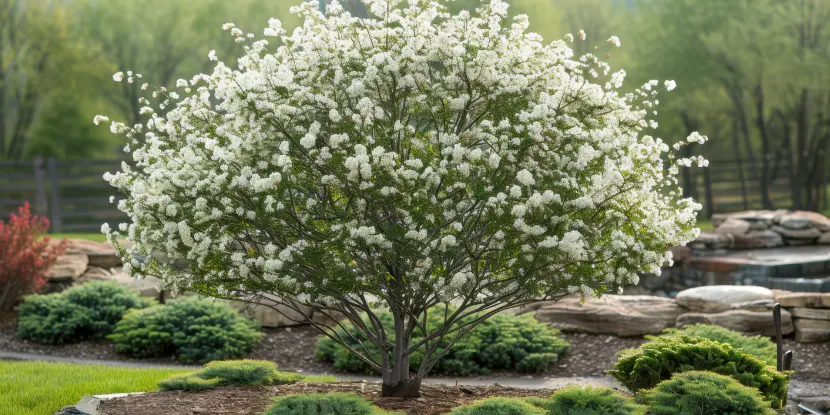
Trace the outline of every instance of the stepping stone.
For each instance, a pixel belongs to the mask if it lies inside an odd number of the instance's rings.
[[[676,295],[677,303],[681,306],[685,307],[694,312],[713,313],[729,310],[733,304],[743,303],[760,300],[769,300],[774,298],[772,291],[764,287],[750,286],[726,285],[714,285],[697,287],[682,291]]]

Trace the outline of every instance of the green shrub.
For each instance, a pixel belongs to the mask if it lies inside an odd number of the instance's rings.
[[[685,335],[704,338],[719,342],[728,344],[734,348],[739,349],[745,353],[755,355],[768,364],[773,365],[777,364],[777,357],[776,345],[769,338],[761,336],[747,336],[735,331],[730,330],[716,325],[697,324],[678,329],[671,328],[664,330],[664,336],[677,335]]]
[[[735,415],[775,415],[775,411],[771,410],[769,402],[764,400],[761,394],[757,389],[745,386],[729,377],[710,372],[691,371],[676,374],[669,380],[663,381],[655,388],[647,391],[643,394],[645,398],[652,406],[651,411],[653,415],[720,415],[724,414]]]
[[[147,308],[153,304],[153,300],[141,297],[138,293],[113,282],[100,281],[88,283],[72,287],[61,293],[27,296],[18,310],[18,337],[40,343],[51,344],[73,343],[88,338],[103,338],[113,332],[115,326],[130,310]]]
[[[183,390],[187,391],[211,389],[221,386],[251,386],[292,384],[302,379],[301,375],[296,373],[278,372],[276,363],[260,360],[228,360],[226,361],[214,361],[207,364],[198,372],[184,376],[178,376],[159,382],[159,388],[166,390]]]
[[[523,372],[542,372],[548,369],[558,358],[569,350],[570,345],[558,336],[559,331],[537,321],[530,314],[518,316],[497,315],[487,319],[454,344],[449,351],[436,365],[431,373],[461,376],[473,374],[486,374],[494,370],[517,370]],[[351,372],[364,373],[372,373],[371,367],[363,361],[326,336],[317,343],[317,359],[333,361],[335,369]],[[380,360],[380,352],[370,344],[365,334],[346,323],[346,328],[351,336],[360,340]],[[438,327],[443,321],[444,309],[437,307],[430,310],[427,320],[427,327]],[[388,333],[395,333],[392,315],[387,312],[378,312],[378,316]],[[411,355],[410,366],[416,371],[424,357],[420,351]],[[357,341],[351,340],[351,345],[357,350],[363,350]],[[416,332],[411,341],[417,342],[423,339]],[[343,339],[352,339],[349,335],[341,333]]]
[[[114,332],[108,337],[115,343],[116,351],[139,357],[157,357],[175,353],[181,363],[195,362],[202,363],[210,361],[243,357],[250,353],[253,347],[261,338],[261,334],[256,329],[256,324],[229,307],[212,301],[192,297],[173,301],[167,304],[134,311],[125,316],[117,325]]]
[[[331,393],[327,394],[307,394],[289,395],[277,398],[272,406],[266,411],[264,415],[381,415],[390,413],[374,406],[363,398],[354,394]]]
[[[774,408],[780,408],[786,395],[789,374],[783,374],[756,357],[733,348],[729,345],[702,338],[679,335],[681,336],[659,337],[637,349],[621,352],[620,357],[610,374],[628,388],[635,391],[654,387],[660,382],[669,378],[676,373],[697,370],[707,370],[731,377],[747,386],[757,388],[771,403]]]
[[[541,408],[535,406],[528,402],[517,399],[496,397],[487,399],[454,409],[450,414],[453,415],[547,415],[547,411]]]
[[[550,399],[543,400],[537,399],[530,401],[534,405],[544,408],[550,415],[637,415],[644,414],[646,408],[635,403],[633,398],[625,396],[610,388],[605,387],[581,386],[570,386],[556,391]]]
[[[163,380],[158,383],[159,388],[163,390],[172,390],[195,391],[214,389],[222,385],[222,379],[214,378],[204,379],[195,374],[184,375],[176,376]]]

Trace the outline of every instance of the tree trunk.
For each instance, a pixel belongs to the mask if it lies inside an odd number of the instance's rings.
[[[381,396],[384,397],[409,398],[415,398],[420,397],[420,393],[421,379],[417,378],[413,378],[411,379],[402,380],[395,384],[391,384],[383,383]]]

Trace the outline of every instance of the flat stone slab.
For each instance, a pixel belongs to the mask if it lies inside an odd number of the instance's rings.
[[[590,299],[581,305],[579,297],[569,297],[554,303],[545,303],[535,311],[535,319],[548,323],[557,328],[567,331],[590,333],[609,334],[625,337],[660,333],[664,328],[674,327],[677,316],[685,311],[672,299],[653,296],[628,296],[606,295],[598,299]]]
[[[733,305],[737,304],[762,300],[772,300],[774,296],[772,291],[764,287],[731,285],[714,285],[697,287],[682,291],[676,295],[676,300],[679,305],[685,307],[694,312],[717,313],[731,309]]]
[[[791,311],[794,317],[810,319],[830,320],[830,309],[824,309],[802,308],[793,308]]]
[[[830,308],[830,293],[789,293],[789,294],[776,295],[775,300],[783,307],[795,307],[818,308]]]
[[[798,403],[802,403],[815,409],[826,411],[830,411],[830,384],[815,382],[810,382],[795,380],[790,380],[788,388],[788,406],[794,408]],[[797,414],[797,410],[790,413]]]

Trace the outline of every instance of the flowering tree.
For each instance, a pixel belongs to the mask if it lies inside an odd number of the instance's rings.
[[[702,158],[676,160],[666,144],[642,132],[655,124],[648,118],[657,102],[658,84],[655,80],[627,95],[618,94],[626,72],[614,72],[593,54],[575,60],[566,40],[545,44],[537,34],[527,33],[528,19],[522,15],[507,25],[507,3],[493,0],[474,11],[450,15],[443,0],[364,0],[370,17],[355,19],[334,2],[323,16],[314,0],[293,9],[305,22],[289,36],[274,18],[264,34],[279,39],[277,47],[229,24],[224,26],[246,50],[235,70],[218,61],[213,73],[178,82],[182,95],[161,88],[153,93],[162,106],[176,106],[162,118],[149,105],[141,109],[150,120],[133,128],[113,121],[111,131],[129,136],[134,165],[105,178],[127,196],[118,204],[133,222],[104,230],[112,240],[126,236],[136,243],[123,253],[127,269],[137,275],[156,275],[173,288],[265,305],[305,316],[309,306],[322,313],[342,315],[362,331],[381,354],[347,346],[336,323],[310,322],[378,370],[382,376],[384,396],[417,396],[421,380],[446,351],[438,345],[449,345],[485,318],[509,308],[575,293],[592,297],[637,281],[638,270],[654,272],[671,257],[666,248],[694,239],[697,204],[677,194],[678,165],[706,164]],[[386,331],[373,310],[383,306],[394,315],[394,332]],[[443,324],[436,327],[425,325],[429,310],[441,309]],[[411,374],[409,360],[415,351],[424,355],[421,366]],[[140,83],[140,75],[129,72],[114,77]],[[610,38],[608,47],[619,46],[619,38]],[[686,142],[706,139],[695,133]]]

